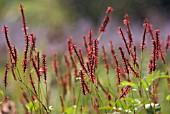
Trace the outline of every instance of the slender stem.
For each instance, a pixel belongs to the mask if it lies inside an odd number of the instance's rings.
[[[76,114],[77,114],[78,107],[80,98],[81,91],[81,87],[79,90],[78,97],[76,104]]]
[[[95,86],[95,90],[99,99],[101,102],[102,106],[104,106],[104,104],[100,95],[98,90],[97,86]],[[107,114],[106,109],[105,112]]]
[[[100,33],[97,39],[98,39],[99,42],[103,33],[101,31]]]
[[[37,96],[26,84],[21,80],[18,81],[23,84],[30,92],[36,96]],[[49,112],[45,105],[41,102],[41,100],[37,97],[37,99],[41,104],[45,110],[47,114],[49,114]]]

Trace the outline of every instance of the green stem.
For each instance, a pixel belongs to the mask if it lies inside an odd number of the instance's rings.
[[[44,105],[34,92],[24,83],[22,82],[24,81],[20,80],[18,81],[23,84],[29,91],[37,97],[37,99],[41,104],[45,110],[47,114],[49,114],[49,112],[45,105]]]
[[[104,104],[100,95],[98,90],[97,86],[95,86],[95,90],[99,99],[101,102],[102,106],[104,106]],[[104,110],[106,114],[107,114],[106,110]]]
[[[77,114],[77,111],[79,103],[81,91],[81,87],[79,90],[78,97],[76,104],[76,114]]]

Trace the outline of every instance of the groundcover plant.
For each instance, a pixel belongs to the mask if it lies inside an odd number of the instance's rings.
[[[58,57],[56,52],[52,61],[48,60],[47,56],[38,51],[36,47],[36,38],[34,34],[29,34],[26,22],[25,13],[23,9],[23,5],[20,5],[20,10],[22,18],[22,28],[24,35],[25,45],[25,49],[23,53],[18,54],[17,46],[16,46],[10,42],[8,27],[5,24],[2,29],[8,50],[8,59],[4,68],[5,73],[3,78],[4,82],[4,86],[0,92],[1,97],[0,108],[0,114],[25,114],[48,114],[52,113],[57,114],[57,113],[70,114],[84,114],[88,113],[105,114],[170,114],[170,97],[169,54],[170,36],[167,36],[167,40],[163,43],[160,37],[160,30],[154,30],[148,19],[144,19],[142,36],[139,40],[141,41],[140,45],[136,45],[133,40],[132,32],[130,26],[130,22],[128,14],[125,14],[123,22],[125,31],[120,27],[118,29],[118,33],[125,44],[117,47],[114,46],[114,42],[110,41],[109,44],[109,49],[106,49],[104,45],[100,47],[99,44],[102,37],[102,33],[106,32],[107,26],[111,19],[112,8],[108,7],[106,11],[106,15],[99,29],[97,38],[94,38],[94,34],[92,29],[90,29],[87,36],[82,37],[83,47],[79,48],[74,42],[72,38],[68,38],[68,47],[64,56],[62,57]],[[17,91],[11,95],[8,91],[14,85]],[[48,83],[53,79],[57,86],[54,88]],[[52,63],[52,71],[48,63]],[[54,91],[56,95],[51,96]],[[150,41],[146,43],[146,39]],[[59,61],[59,59],[63,59],[63,61]]]

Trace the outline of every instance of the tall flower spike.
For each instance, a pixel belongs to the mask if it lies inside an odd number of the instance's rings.
[[[4,25],[2,32],[4,33],[6,40],[7,45],[11,56],[12,56],[13,59],[15,59],[15,58],[11,44],[9,40],[8,33],[8,27],[7,27]]]
[[[124,25],[127,26],[127,32],[129,40],[128,42],[129,46],[130,48],[133,42],[132,35],[130,27],[130,23],[128,14],[125,14],[124,19]]]
[[[166,52],[167,52],[170,45],[170,36],[169,34],[166,41],[166,44],[165,48]]]
[[[27,57],[29,45],[29,37],[27,31],[28,27],[27,29],[25,18],[23,7],[22,3],[21,5],[20,3],[20,9],[22,17],[22,21],[24,34],[25,40],[25,49],[24,54],[23,67],[24,67],[23,71],[25,72],[26,71],[28,62]]]
[[[70,58],[72,65],[73,69],[74,68],[75,79],[77,78],[78,72],[77,74],[78,70],[77,72],[77,67],[75,62],[73,58],[73,51],[74,51],[72,42],[72,38],[70,38],[72,37],[68,38],[68,49]]]
[[[85,63],[84,60],[83,56],[82,51],[83,50],[79,49],[79,55],[81,60],[83,64]]]
[[[27,29],[25,18],[23,6],[24,5],[20,4],[20,9],[22,17],[23,30],[25,35],[26,37],[27,35],[27,31],[28,27]]]
[[[115,70],[117,74],[116,77],[117,75],[117,83],[119,86],[121,81],[120,76],[120,70],[119,66],[120,68],[119,62],[117,58],[117,55],[114,50],[112,41],[108,42],[110,43],[110,46],[112,55],[115,65]]]
[[[106,13],[106,15],[104,19],[100,28],[99,29],[99,33],[104,32],[106,31],[106,27],[108,23],[110,20],[110,13],[114,10],[110,7],[108,7]]]
[[[122,37],[124,42],[129,55],[130,55],[130,49],[127,42],[125,37],[124,34],[123,30],[119,27],[118,30],[118,34]]]
[[[70,63],[66,55],[64,55],[64,59],[66,64],[69,69],[70,67]]]
[[[35,94],[37,95],[37,93],[34,83],[31,72],[29,75],[30,79],[31,86],[32,86]]]
[[[98,39],[95,39],[94,42],[94,49],[95,61],[95,68],[99,67],[98,66],[98,47],[99,43]]]
[[[84,45],[86,49],[86,53],[88,53],[88,44],[87,39],[84,35],[83,40],[84,38]]]
[[[36,65],[36,64],[33,58],[31,58],[33,68],[35,69],[37,75],[38,81],[39,82],[40,82],[40,78],[41,78],[40,72],[37,66]]]
[[[151,58],[148,65],[148,73],[151,74],[153,70],[153,63]]]
[[[5,90],[6,88],[8,83],[7,82],[7,75],[9,70],[9,66],[7,62],[6,64],[6,68],[4,76],[4,80]]]
[[[128,62],[126,62],[133,74],[136,78],[139,78],[139,74],[137,70],[136,72],[135,70],[130,64],[128,60],[126,61]]]
[[[53,68],[56,76],[59,76],[58,69],[59,69],[57,57],[57,53],[55,53],[53,58],[52,65]]]
[[[93,46],[92,45],[92,38],[93,34],[94,34],[92,30],[90,29],[88,33],[89,43],[89,47]]]
[[[150,35],[152,40],[154,40],[155,39],[153,33],[152,23],[151,25],[148,20],[149,19],[145,19],[144,21],[147,25],[147,31]]]
[[[119,99],[125,98],[130,91],[131,90],[131,86],[126,86],[123,91],[123,92],[120,97]]]
[[[162,48],[162,42],[159,37],[160,35],[160,30],[155,30],[156,36],[156,46],[157,50],[156,54],[157,60],[160,55],[161,58],[164,65],[165,63],[165,61],[164,52]]]
[[[17,81],[16,75],[14,71],[14,67],[12,66],[11,65],[11,69],[14,80]]]
[[[152,58],[151,56],[152,62],[152,68],[153,70],[151,71],[155,71],[156,69],[156,65],[157,67],[156,62],[157,62],[156,55],[156,50],[157,52],[156,47],[156,41],[154,39],[152,42],[153,47],[152,52]]]
[[[29,103],[30,102],[27,96],[27,94],[25,90],[24,92],[23,90],[22,95],[27,103]]]
[[[138,69],[139,67],[139,65],[137,59],[138,61],[137,57],[136,46],[133,46],[133,50],[134,52],[133,54],[131,50],[132,55],[131,53],[132,57],[132,59],[135,67],[136,66]]]
[[[37,57],[36,55],[37,61],[37,69],[40,70],[40,56],[38,51],[37,53]]]
[[[17,51],[15,47],[15,45],[13,48],[14,52],[15,60],[14,58],[15,62],[15,66],[16,66],[18,59]]]
[[[85,82],[84,78],[84,74],[82,70],[80,70],[79,75],[81,79],[80,78],[81,83],[82,93],[85,95],[92,92],[90,89],[91,88],[88,88],[87,84]]]
[[[103,53],[102,56],[103,54],[104,66],[105,66],[107,75],[109,74],[109,67],[107,59],[106,50],[105,52],[105,48],[106,47],[102,46]]]
[[[145,47],[145,43],[146,35],[147,23],[145,23],[143,24],[144,30],[142,39],[142,43],[141,45],[142,53]]]
[[[42,56],[42,68],[44,76],[44,83],[46,83],[47,79],[47,73],[46,60],[46,55],[44,53]]]
[[[96,82],[95,73],[94,74],[95,70],[95,63],[96,57],[94,56],[92,56],[92,61],[91,59],[92,63],[91,61],[90,74],[90,78],[93,84],[94,83]]]
[[[122,60],[123,58],[123,63],[125,67],[126,73],[129,74],[128,64],[127,63],[127,59],[125,57],[124,53],[121,46],[120,48],[119,46],[119,49],[121,54]]]
[[[29,36],[31,43],[30,56],[31,59],[32,55],[33,51],[35,51],[35,47],[36,37],[32,34],[30,34],[30,38]]]
[[[88,72],[85,66],[85,63],[84,65],[80,57],[80,56],[77,51],[76,46],[77,45],[73,45],[73,48],[78,59],[82,68],[87,74],[88,76]]]

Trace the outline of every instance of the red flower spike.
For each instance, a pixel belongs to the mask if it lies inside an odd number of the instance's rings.
[[[136,51],[136,46],[133,46],[134,54],[131,50],[131,56],[133,61],[134,67],[135,65],[138,69],[139,67],[139,65],[137,59],[138,61]]]
[[[131,90],[131,86],[126,86],[123,91],[123,92],[120,97],[119,99],[125,98],[130,91]]]
[[[22,95],[27,103],[29,103],[30,102],[27,96],[27,94],[24,90],[22,94]]]
[[[10,68],[9,67],[8,63],[6,63],[6,68],[4,76],[4,80],[5,90],[6,88],[8,83],[7,82],[7,75]]]
[[[84,41],[84,45],[86,49],[86,53],[88,53],[88,43],[86,37],[85,36],[83,37]]]
[[[165,48],[166,52],[167,52],[170,45],[170,36],[169,34],[166,41],[166,44]]]
[[[152,61],[152,68],[153,70],[151,71],[155,71],[156,69],[156,65],[157,67],[156,62],[157,62],[156,55],[157,50],[156,47],[156,41],[154,39],[152,42],[153,47],[152,52],[152,59],[151,57]]]
[[[36,95],[37,95],[37,93],[34,83],[31,72],[29,75],[30,79],[30,82]]]
[[[82,68],[87,74],[88,76],[88,72],[85,66],[85,63],[84,65],[80,57],[80,56],[77,51],[76,46],[77,45],[72,45],[76,55],[79,61]]]
[[[73,69],[74,67],[75,80],[77,77],[77,73],[78,75],[77,71],[77,67],[72,54],[73,54],[74,48],[73,50],[72,38],[70,38],[72,37],[68,38],[68,49],[70,58],[72,65]]]
[[[36,37],[32,34],[30,34],[29,41],[31,41],[31,45],[30,54],[30,59],[32,56],[33,51],[35,51],[35,47]]]
[[[99,42],[98,39],[96,39],[92,42],[94,42],[94,51],[93,49],[94,53],[93,55],[95,56],[94,59],[94,65],[96,69],[98,66],[98,46]],[[89,59],[90,61],[90,58]]]
[[[135,70],[130,64],[128,60],[127,62],[126,62],[133,74],[136,78],[139,78],[139,74],[137,70],[136,72]]]
[[[84,65],[84,60],[83,56],[82,51],[83,50],[79,49],[79,55],[82,62]]]
[[[41,70],[37,68],[39,67],[37,67],[35,62],[33,58],[31,58],[33,68],[35,69],[37,75],[38,81],[39,82],[40,82],[41,74],[40,76],[40,71],[38,70]]]
[[[53,58],[52,65],[53,68],[56,76],[58,76],[59,75],[58,70],[59,68],[57,58],[57,53],[55,53]]]
[[[147,19],[146,18],[145,23],[147,23],[147,31],[150,35],[152,40],[154,40],[155,39],[153,33],[152,23],[151,25]]]
[[[84,78],[84,74],[82,70],[80,70],[79,75],[81,79],[80,78],[81,83],[82,93],[85,95],[92,92],[90,88],[88,88],[87,84],[85,82]]]
[[[25,58],[22,62],[23,72],[26,72],[28,62]]]
[[[23,6],[24,5],[20,4],[20,9],[22,17],[22,20],[23,28],[25,36],[27,36],[27,29],[28,29],[26,25],[25,17],[24,13]]]
[[[42,68],[44,76],[44,83],[46,83],[47,79],[47,73],[46,60],[46,55],[44,53],[42,56]]]
[[[144,30],[143,34],[141,47],[142,51],[142,53],[145,47],[145,43],[146,35],[147,23],[144,23]]]
[[[17,51],[15,47],[15,45],[13,48],[14,52],[15,60],[14,58],[15,62],[15,66],[16,66],[18,59]]]
[[[90,71],[90,78],[92,82],[92,83],[96,83],[96,80],[94,72],[95,72],[95,64],[96,56],[92,56],[91,64]]]
[[[130,27],[130,23],[128,14],[125,14],[124,19],[124,25],[127,26],[127,32],[129,40],[128,42],[129,46],[130,48],[133,42],[132,35]]]
[[[158,57],[161,57],[163,64],[165,64],[165,61],[164,52],[162,48],[162,42],[159,37],[160,35],[160,30],[155,30],[156,36],[156,47],[157,49],[156,56],[158,60]]]
[[[107,75],[109,74],[109,66],[107,61],[107,57],[106,53],[105,48],[106,47],[102,46],[103,54],[102,54],[104,62],[104,65],[106,69]]]
[[[118,30],[118,34],[122,37],[127,50],[129,55],[130,55],[130,47],[129,49],[128,44],[124,35],[124,32],[123,31],[119,26]]]
[[[129,74],[128,64],[127,63],[127,59],[125,57],[124,53],[121,46],[120,48],[119,46],[119,48],[123,62],[123,63],[125,67],[126,73]]]
[[[148,73],[151,74],[153,70],[153,63],[151,58],[148,65]]]
[[[68,50],[71,57],[73,49],[72,47],[73,43],[72,45],[72,37],[68,38]]]
[[[12,66],[11,65],[11,69],[14,80],[17,81],[17,79],[14,71],[14,67]]]
[[[109,6],[107,9],[106,14],[109,14],[113,12],[113,8]]]
[[[13,59],[15,60],[15,57],[13,51],[12,46],[9,40],[8,33],[8,26],[7,28],[4,24],[3,30],[2,30],[5,36],[7,45],[9,50],[9,52]]]
[[[110,7],[109,6],[106,12],[106,15],[104,19],[100,28],[99,29],[99,33],[104,32],[106,31],[106,27],[110,20],[110,13],[114,10]]]
[[[90,29],[88,33],[89,43],[89,47],[91,47],[93,43],[92,42],[92,38],[93,34],[94,34],[92,30]]]
[[[112,56],[115,64],[115,70],[117,74],[116,73],[117,79],[117,83],[119,86],[121,81],[120,76],[120,67],[119,62],[117,58],[117,55],[114,50],[112,41],[109,42],[110,44]]]
[[[21,5],[20,3],[20,9],[22,17],[22,21],[24,34],[25,40],[25,49],[24,54],[23,67],[24,67],[23,71],[25,72],[27,68],[27,63],[28,63],[27,59],[27,55],[29,46],[29,37],[27,31],[28,27],[27,29],[25,18],[23,7],[22,3]]]
[[[64,55],[64,59],[66,64],[69,69],[70,67],[70,63],[66,55]],[[57,64],[54,66],[56,67],[56,71],[58,71],[58,67],[57,69],[58,64],[55,63],[53,64]],[[56,60],[54,61],[56,62]],[[56,74],[57,74],[57,73],[56,72]]]

